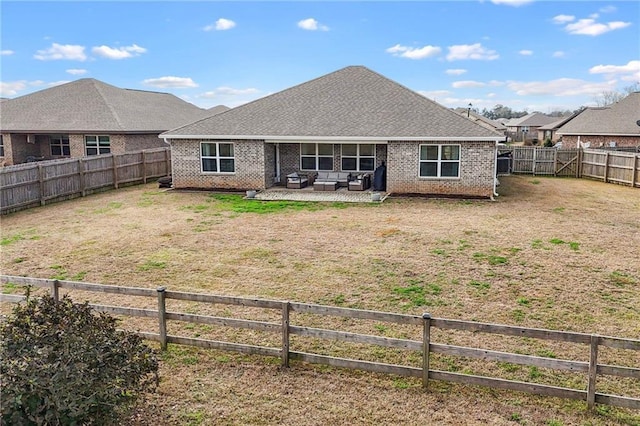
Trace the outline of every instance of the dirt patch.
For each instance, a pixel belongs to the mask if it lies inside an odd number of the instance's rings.
[[[430,312],[432,316],[593,333],[632,338],[640,337],[640,190],[587,180],[513,176],[502,179],[497,202],[390,197],[380,205],[319,205],[312,209],[284,209],[266,214],[237,212],[209,194],[159,190],[156,184],[127,188],[2,217],[2,272],[8,274],[153,288],[298,301],[412,314]],[[474,424],[632,424],[640,418],[625,411],[605,407],[592,414],[584,412],[584,404],[499,391],[434,382],[433,389],[425,394],[415,380],[295,364],[290,371],[279,369],[277,361],[174,346],[161,365],[164,378],[159,394],[151,397],[146,408],[142,407],[137,421],[143,424],[328,424],[346,421],[355,424],[403,423]],[[532,346],[528,352],[553,351],[555,356],[579,353],[570,348]],[[489,339],[478,343],[496,350],[507,349],[510,344]],[[629,383],[627,391],[637,397],[640,393],[638,385]],[[525,368],[512,374],[525,376],[534,374]],[[438,339],[458,339],[443,333]],[[478,337],[459,337],[462,343]],[[628,355],[624,362],[637,365]],[[449,360],[439,360],[446,367]]]

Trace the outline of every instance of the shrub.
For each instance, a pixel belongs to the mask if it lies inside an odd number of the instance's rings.
[[[105,314],[95,314],[87,303],[75,304],[67,295],[57,303],[49,295],[38,299],[28,297],[26,304],[16,305],[12,313],[0,327],[2,338],[0,346],[0,375],[2,379],[1,411],[3,424],[22,425],[33,425],[112,424],[131,407],[138,397],[155,388],[157,381],[158,362],[154,351],[145,344],[140,336],[116,330],[116,319]]]

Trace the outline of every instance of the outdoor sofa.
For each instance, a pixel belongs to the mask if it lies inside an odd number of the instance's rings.
[[[351,179],[351,173],[347,172],[317,172],[314,182],[337,182],[339,187],[347,187],[349,182]]]

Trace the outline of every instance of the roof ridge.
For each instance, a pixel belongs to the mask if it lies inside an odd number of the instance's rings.
[[[99,82],[103,85],[107,85],[107,84],[94,79],[90,79],[94,87],[100,96],[102,100],[109,110],[120,128],[120,130],[125,130],[125,127],[117,112],[115,110],[104,94],[102,88],[97,84],[95,84]],[[124,89],[115,88],[119,90],[123,90]]]

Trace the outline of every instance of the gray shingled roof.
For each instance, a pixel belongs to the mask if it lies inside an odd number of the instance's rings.
[[[538,112],[534,112],[522,117],[513,119],[507,122],[506,125],[509,127],[522,127],[524,126],[537,127],[549,124],[559,120],[557,117],[550,117]]]
[[[485,128],[379,74],[361,66],[350,66],[329,74],[213,116],[164,133],[160,136],[170,138],[211,137],[311,138],[334,137],[391,138],[396,139],[426,137],[445,138],[449,137],[499,139],[501,135]]]
[[[584,110],[578,115],[564,125],[558,130],[558,134],[565,135],[640,135],[640,127],[637,123],[640,118],[640,92],[633,92],[620,101],[608,107],[600,108],[588,108]]]
[[[159,133],[212,114],[171,94],[119,88],[94,79],[81,79],[2,102],[0,124],[1,131],[22,132],[122,132]]]

